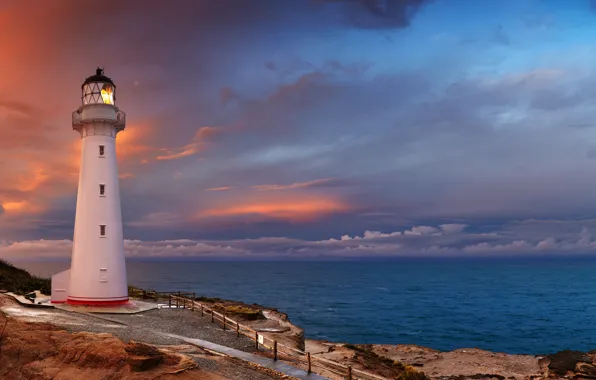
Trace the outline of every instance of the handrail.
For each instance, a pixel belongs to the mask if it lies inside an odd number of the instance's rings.
[[[273,339],[264,335],[260,334],[255,330],[232,319],[222,313],[216,311],[212,308],[202,303],[183,297],[172,294],[170,296],[175,299],[190,301],[191,305],[194,305],[194,310],[201,309],[217,317],[220,322],[230,323],[230,326],[236,327],[236,331],[255,341],[255,333],[262,337],[263,343],[267,341],[272,342],[274,347],[270,347],[266,344],[258,343],[262,346],[270,350],[277,348],[275,355],[279,352],[296,359],[303,364],[307,363],[302,357],[308,356],[307,352],[278,343]],[[311,364],[316,365],[321,368],[343,376],[347,373],[351,373],[353,380],[361,379],[364,380],[387,380],[387,378],[353,368],[334,361],[316,356],[311,356]],[[346,370],[342,374],[336,370],[329,368],[330,366]],[[232,327],[229,331],[234,331]]]
[[[229,326],[231,332],[235,332],[243,335],[254,341],[257,345],[274,351],[274,360],[277,360],[277,356],[278,352],[288,356],[296,360],[302,364],[306,364],[310,370],[311,366],[316,366],[330,372],[343,376],[348,375],[347,379],[354,380],[388,380],[388,378],[357,369],[351,367],[335,361],[312,355],[308,352],[304,351],[279,343],[275,340],[262,334],[248,326],[242,324],[217,311],[201,302],[195,301],[195,292],[166,292],[148,291],[131,287],[130,286],[129,290],[140,292],[145,296],[157,300],[162,295],[169,299],[170,305],[174,299],[179,307],[187,308],[188,304],[193,311],[200,311],[204,314],[210,315],[213,322],[218,321],[224,326]],[[260,336],[263,343],[258,342]],[[273,345],[265,344],[272,341]],[[182,297],[187,295],[193,298]],[[345,372],[339,372],[340,369]]]
[[[83,119],[82,114],[78,111],[74,111],[72,114],[72,127],[79,126],[87,122],[93,122],[98,121],[110,123],[114,124],[118,128],[123,128],[126,123],[126,113],[122,111],[118,110],[116,113],[116,119],[111,118],[99,117],[89,118]]]

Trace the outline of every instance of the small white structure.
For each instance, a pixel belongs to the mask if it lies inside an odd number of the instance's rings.
[[[118,173],[115,142],[117,133],[125,129],[125,114],[116,107],[116,87],[110,78],[104,76],[103,69],[98,68],[95,75],[87,78],[82,85],[82,105],[72,115],[72,128],[80,133],[82,142],[81,164],[78,188],[71,269],[52,276],[52,302],[56,303],[65,302],[76,305],[88,305],[105,306],[126,304],[128,300],[128,290],[127,285]]]

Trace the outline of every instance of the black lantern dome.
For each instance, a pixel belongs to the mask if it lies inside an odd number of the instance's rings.
[[[96,70],[96,74],[85,79],[84,83],[82,85],[82,105],[93,104],[106,104],[115,105],[116,95],[115,93],[116,87],[112,80],[108,77],[104,75],[104,70],[98,67]]]

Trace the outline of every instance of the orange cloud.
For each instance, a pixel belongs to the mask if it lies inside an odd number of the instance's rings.
[[[329,182],[335,178],[325,178],[323,179],[319,179],[311,181],[303,182],[299,182],[287,185],[262,185],[252,186],[252,188],[261,191],[273,191],[293,189],[310,187]]]
[[[220,132],[220,128],[207,126],[205,126],[198,129],[190,143],[181,147],[170,150],[166,149],[161,149],[166,152],[164,155],[156,156],[157,160],[172,160],[190,156],[198,153],[205,149],[207,142]]]
[[[2,207],[7,214],[16,216],[22,214],[35,214],[43,211],[46,207],[41,204],[36,204],[26,200],[20,201],[8,201],[2,203]]]
[[[8,212],[15,211],[19,211],[23,209],[24,209],[28,202],[24,201],[19,201],[21,202],[6,202],[2,204],[3,209]]]
[[[205,191],[226,191],[230,190],[234,188],[233,186],[230,186],[226,187],[218,187],[205,189]]]
[[[295,221],[304,221],[315,220],[327,215],[339,212],[347,211],[349,207],[343,203],[332,199],[298,199],[292,200],[263,201],[213,209],[200,213],[199,217],[222,217],[245,216],[260,216],[275,219],[281,219]]]
[[[119,133],[116,139],[117,154],[119,161],[124,161],[133,158],[140,158],[140,161],[145,160],[147,156],[154,154],[158,149],[149,145],[143,141],[150,137],[154,134],[154,127],[146,122],[142,124],[135,124],[128,126],[123,132]]]
[[[47,181],[49,177],[43,164],[38,164],[32,171],[31,173],[19,175],[16,179],[15,188],[20,191],[27,192],[34,190],[40,186],[43,183]]]

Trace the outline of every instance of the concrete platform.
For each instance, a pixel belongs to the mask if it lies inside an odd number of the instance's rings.
[[[62,310],[71,312],[84,313],[120,314],[134,314],[158,308],[158,304],[146,302],[138,300],[132,300],[127,304],[123,305],[106,307],[98,306],[70,305],[65,303],[61,304],[53,304],[55,308]]]

